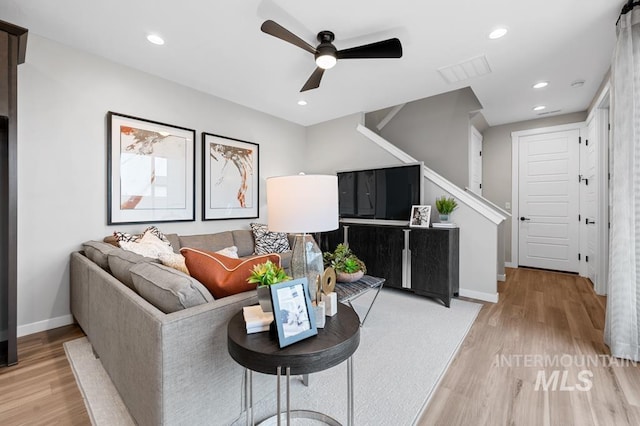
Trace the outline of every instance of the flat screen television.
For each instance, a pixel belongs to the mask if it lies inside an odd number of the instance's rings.
[[[339,208],[340,217],[345,221],[369,221],[373,222],[382,221],[408,222],[412,205],[421,205],[423,198],[423,163],[413,163],[413,164],[372,169],[345,171],[338,172]]]

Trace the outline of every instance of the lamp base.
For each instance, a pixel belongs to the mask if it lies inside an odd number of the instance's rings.
[[[317,294],[320,290],[317,288],[318,278],[324,272],[322,253],[312,236],[308,234],[299,234],[295,236],[294,245],[292,250],[291,267],[291,271],[293,278],[301,278],[306,277],[308,281],[309,294],[311,301],[317,301]]]

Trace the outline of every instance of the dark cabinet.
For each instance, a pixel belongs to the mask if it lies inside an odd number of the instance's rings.
[[[458,296],[459,288],[459,229],[410,228],[406,226],[358,224],[342,224],[339,230],[323,234],[321,238],[322,251],[333,250],[338,243],[344,242],[345,236],[353,252],[366,263],[368,275],[386,278],[385,286],[410,291],[416,294],[440,299],[448,308],[452,297]]]
[[[411,271],[411,288],[415,293],[440,299],[449,308],[451,297],[458,296],[459,288],[459,229],[411,229],[409,242],[411,261],[410,265]]]

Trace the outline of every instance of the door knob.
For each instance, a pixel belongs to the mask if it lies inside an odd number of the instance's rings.
[[[585,224],[595,224],[596,222],[592,220],[590,220],[587,218],[585,218]]]
[[[520,216],[520,221],[528,221],[531,219],[523,216],[521,218]]]

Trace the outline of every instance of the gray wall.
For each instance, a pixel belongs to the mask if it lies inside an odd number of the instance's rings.
[[[260,220],[264,221],[266,216],[265,177],[296,173],[306,158],[305,128],[285,121],[114,63],[30,34],[26,63],[19,66],[19,115],[18,132],[19,138],[18,315],[19,333],[25,334],[62,325],[70,321],[69,302],[69,253],[78,249],[83,241],[102,238],[116,229],[131,232],[142,231],[147,225],[106,226],[106,114],[108,110],[176,125],[196,129],[196,222],[163,223],[158,226],[163,232],[187,234],[205,233],[237,228],[248,228],[249,220],[217,221],[201,221],[201,132],[205,131],[260,144]]]
[[[481,108],[480,103],[471,89],[467,87],[459,90],[408,103],[379,133],[384,138],[406,152],[458,186],[462,188],[468,185],[468,154],[470,113]]]
[[[487,128],[483,133],[483,196],[506,210],[512,211],[504,207],[506,202],[511,203],[512,187],[512,165],[511,150],[512,140],[511,136],[512,132],[572,123],[581,122],[586,119],[586,112],[574,113],[509,124]],[[505,240],[506,250],[505,257],[507,262],[511,262],[511,222],[509,218],[505,224]]]
[[[307,150],[308,158],[305,164],[309,171],[315,173],[324,173],[333,174],[337,171],[370,168],[401,164],[398,160],[355,130],[358,124],[363,124],[363,114],[355,114],[307,127]]]

